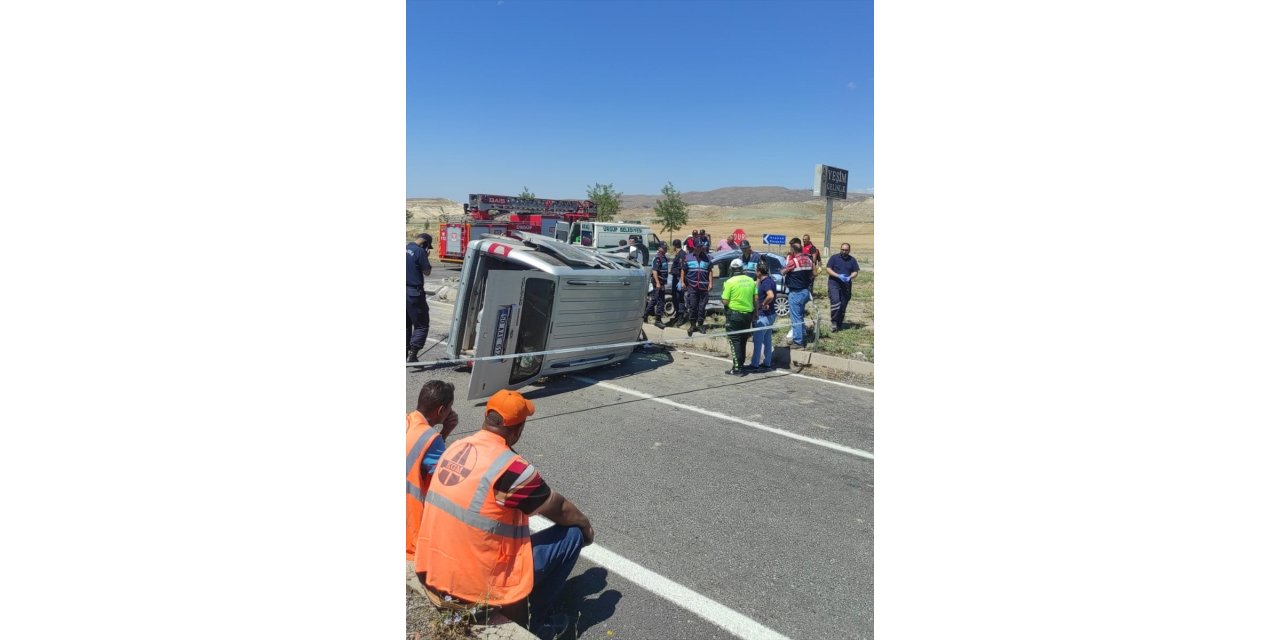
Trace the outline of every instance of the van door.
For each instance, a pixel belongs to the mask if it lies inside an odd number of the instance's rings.
[[[551,328],[551,321],[555,298],[556,278],[549,274],[533,271],[495,271],[487,273],[486,288],[479,318],[475,350],[476,357],[544,351]],[[517,389],[536,379],[541,373],[544,356],[538,355],[495,360],[477,361],[473,364],[467,400],[486,397],[500,389]]]

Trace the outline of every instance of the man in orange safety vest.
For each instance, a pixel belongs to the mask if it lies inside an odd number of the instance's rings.
[[[406,415],[406,433],[407,437],[406,470],[407,477],[406,494],[407,515],[406,522],[406,562],[413,562],[426,492],[439,459],[445,448],[445,440],[457,424],[458,416],[452,409],[454,397],[454,385],[438,380],[430,380],[424,384],[420,390],[415,411]]]
[[[415,565],[418,577],[424,581],[429,599],[438,606],[481,605],[484,610],[495,609],[514,621],[540,632],[583,547],[591,544],[595,536],[590,520],[570,501],[551,489],[533,466],[510,448],[521,438],[528,417],[534,414],[535,406],[517,391],[499,390],[487,402],[482,430],[450,444],[442,455],[426,497]],[[528,516],[537,514],[548,519],[556,525],[531,535]],[[553,628],[566,623],[562,620],[551,623]]]

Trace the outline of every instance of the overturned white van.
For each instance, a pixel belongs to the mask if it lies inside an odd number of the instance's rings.
[[[514,232],[512,237],[489,236],[469,243],[465,257],[447,347],[449,358],[474,358],[467,400],[485,397],[502,388],[516,389],[546,375],[566,373],[622,361],[634,350],[630,344],[640,336],[649,269],[618,257],[532,233]],[[562,353],[484,360],[488,356],[540,352],[565,349]],[[589,348],[623,344],[606,348]]]

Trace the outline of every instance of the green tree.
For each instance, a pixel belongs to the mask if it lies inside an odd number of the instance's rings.
[[[406,209],[406,223],[410,222],[412,218],[412,213],[410,210]]]
[[[518,198],[525,198],[534,199],[538,197],[534,193],[530,192],[527,186],[523,186],[523,191],[519,194]]]
[[[684,225],[688,223],[688,211],[686,203],[682,200],[680,192],[675,189],[669,181],[662,189],[663,196],[655,206],[655,218],[661,223],[660,232],[672,232],[677,231]]]
[[[620,210],[620,201],[623,193],[614,190],[612,183],[605,185],[597,183],[587,188],[587,199],[596,203],[598,220],[604,222],[613,220]]]

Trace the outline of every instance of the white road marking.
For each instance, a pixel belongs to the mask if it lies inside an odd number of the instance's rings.
[[[618,575],[716,625],[743,640],[789,640],[787,637],[711,599],[612,552],[595,543],[582,549],[580,556],[610,571],[611,575]],[[530,531],[539,532],[554,525],[543,516],[533,516],[530,520]]]
[[[874,389],[826,379],[818,378],[797,373],[785,372],[783,375],[808,379],[862,391],[870,393],[874,393]],[[676,351],[690,355],[731,363],[730,358],[709,355],[680,349],[676,349]],[[772,377],[783,377],[781,376],[769,376]]]
[[[831,442],[794,433],[760,423],[675,401],[579,375],[569,375],[574,379],[590,384],[639,397],[656,402],[744,425],[779,435],[849,454],[873,460],[874,456],[872,453]]]

